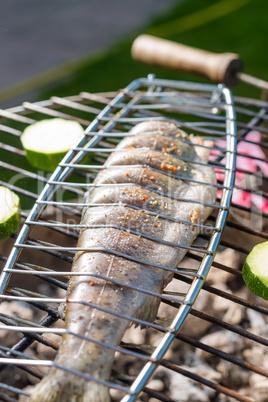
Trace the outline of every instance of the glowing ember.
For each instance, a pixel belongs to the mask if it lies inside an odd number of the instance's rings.
[[[255,176],[250,176],[251,173],[255,173],[258,171],[263,174],[264,177],[268,177],[268,164],[265,160],[265,155],[259,145],[261,138],[261,134],[257,131],[252,131],[245,136],[245,141],[240,141],[237,146],[237,159],[235,181],[235,188],[233,193],[232,202],[235,204],[249,208],[254,204],[259,210],[265,213],[268,213],[268,201],[261,195],[249,192],[250,190],[261,184],[261,177],[257,180]],[[215,169],[217,179],[221,182],[224,180],[224,174],[221,170]],[[215,146],[225,149],[226,147],[226,141],[222,140],[215,141]],[[211,161],[215,158],[214,157],[222,152],[218,150],[214,150],[212,154]],[[220,198],[223,190],[218,190],[218,198]],[[225,157],[221,163],[225,164]],[[240,188],[248,188],[248,191]],[[255,142],[253,144],[246,141]]]

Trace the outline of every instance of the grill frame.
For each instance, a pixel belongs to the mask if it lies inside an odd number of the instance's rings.
[[[243,398],[243,400],[244,400],[244,399]]]

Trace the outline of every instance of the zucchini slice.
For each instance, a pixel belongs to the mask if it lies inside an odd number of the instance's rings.
[[[245,282],[250,291],[258,296],[262,297],[263,299],[268,300],[268,240],[255,246],[247,257],[245,261],[242,273]]]
[[[39,169],[51,172],[53,172],[65,155],[78,139],[78,138],[84,134],[84,130],[78,122],[66,120],[59,118],[52,119],[48,119],[40,121],[29,126],[25,129],[21,137],[21,141],[24,149],[26,152],[26,158],[31,165]]]
[[[1,204],[0,213],[0,240],[3,240],[11,236],[15,232],[19,229],[20,221],[20,200],[18,196],[13,192],[6,187],[0,185],[0,206]]]

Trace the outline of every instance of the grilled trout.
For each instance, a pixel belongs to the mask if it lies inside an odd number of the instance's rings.
[[[68,287],[65,322],[68,334],[63,335],[62,343],[55,360],[58,365],[87,374],[99,380],[109,381],[115,351],[98,343],[90,342],[87,338],[106,344],[118,346],[130,322],[128,319],[107,312],[102,308],[131,317],[149,321],[155,320],[160,300],[156,297],[110,281],[115,280],[126,285],[161,294],[172,278],[173,273],[158,266],[175,269],[187,251],[183,246],[190,246],[200,231],[198,224],[202,224],[211,212],[212,208],[201,203],[214,204],[216,197],[216,189],[209,184],[216,182],[213,170],[206,164],[209,154],[209,150],[202,138],[197,139],[201,146],[195,146],[196,139],[190,137],[172,123],[165,121],[149,121],[137,125],[130,131],[131,135],[122,140],[107,160],[104,169],[96,176],[95,185],[87,194],[85,202],[92,205],[84,208],[81,223],[93,226],[81,230],[77,247],[89,248],[91,251],[76,251],[71,271],[90,273],[91,276],[72,276]],[[33,402],[79,401],[88,402],[108,402],[110,398],[108,388],[102,384],[53,367],[38,385],[29,399]],[[73,300],[95,304],[96,307],[84,304],[67,302]],[[105,276],[105,280],[93,275]]]

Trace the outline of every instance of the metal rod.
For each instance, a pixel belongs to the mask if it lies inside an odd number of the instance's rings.
[[[254,77],[243,72],[238,72],[237,74],[239,79],[244,82],[258,88],[268,90],[268,82],[258,78]]]
[[[110,119],[110,116],[106,115],[103,119],[103,121],[108,121],[109,129],[109,133],[102,132],[98,133],[92,131],[92,134],[89,131],[87,134],[88,137],[92,135],[94,140],[91,142],[96,145],[100,141],[106,136],[112,138],[117,136],[121,137],[125,135],[119,132],[117,133],[113,128],[117,122],[126,122],[125,127],[127,127],[130,122],[132,125],[132,121],[121,116],[120,118]],[[35,269],[22,263],[17,262],[14,266],[14,270],[10,267],[7,268],[6,273],[10,274],[13,272],[18,274],[22,274],[27,272],[28,276],[33,274],[45,279],[46,280],[48,274],[49,276],[50,280],[54,280],[54,276],[61,275],[60,273],[46,272],[40,267],[41,271]],[[53,205],[55,207],[64,207],[62,206],[70,207],[70,212],[73,211],[73,207],[81,208],[86,205],[83,203],[78,204],[74,202],[57,204],[57,200],[52,200],[53,194],[55,195],[57,190],[57,179],[54,182],[54,187],[47,190],[47,194],[51,195],[45,199],[40,199],[39,197],[38,203],[40,206],[40,211],[44,210],[45,206],[49,205]],[[34,249],[41,245],[40,252],[46,252],[51,254],[58,258],[61,258],[71,263],[72,259],[69,255],[61,252],[62,251],[66,251],[61,248],[57,250],[54,249],[53,246],[49,246],[48,243],[42,242],[38,242],[30,239],[25,242],[26,249],[29,245]],[[48,115],[53,115],[58,117],[60,114],[56,111],[51,112],[49,108],[54,107],[53,103],[50,100],[47,104],[39,105],[38,108],[32,107],[30,105],[28,110],[24,109],[18,109],[18,113],[29,113],[33,110],[37,110]],[[63,164],[67,168],[58,170],[58,177],[60,182],[60,180],[64,181],[65,179],[71,171],[74,166],[81,167],[78,163],[73,165],[68,161],[68,157]],[[215,230],[215,237],[213,237],[214,243],[220,235],[221,230],[220,227],[220,221],[222,221],[226,214],[228,208],[222,207],[220,211],[220,220],[215,220],[214,218],[215,225],[213,229]],[[129,110],[133,113],[137,113],[138,118],[137,122],[139,118],[144,120],[144,115],[141,114],[146,110],[146,105],[136,105],[134,101],[130,106]],[[60,99],[55,98],[51,100],[55,102],[54,103],[61,104],[74,109],[87,111],[82,105],[78,104],[73,101],[69,102],[64,100],[62,103]],[[193,124],[189,125],[189,129],[192,126],[195,131],[202,130],[209,132],[218,130],[213,130],[213,123],[207,125],[207,122],[198,122],[198,125]],[[188,306],[175,305],[171,304],[175,307],[177,307],[180,312],[177,320],[176,325],[182,322],[184,318],[184,314],[188,311]],[[121,107],[126,108],[128,107],[127,104],[122,103],[123,96],[120,95],[121,97],[117,104],[113,104],[109,105],[110,111],[117,112]],[[228,299],[229,295],[217,289],[210,287],[205,287],[204,290],[211,292],[211,293],[223,298]],[[52,229],[53,221],[47,223],[43,223],[40,221],[34,223],[35,221],[34,215],[30,215],[29,219],[28,224],[33,225],[47,226]],[[204,265],[202,265],[201,273],[194,277],[195,284],[199,286],[201,282],[203,282],[205,275]],[[107,105],[108,101],[110,104],[110,99],[105,97],[101,96],[88,95],[89,99],[105,102]],[[63,227],[61,229],[54,226],[53,230],[61,230],[64,236],[77,236],[77,234],[68,234],[68,232],[65,228],[63,223]],[[232,131],[232,126],[234,123],[234,116],[230,115],[227,124],[227,130]],[[203,117],[205,116],[209,119],[211,117],[209,113],[206,114],[206,111],[203,113],[195,109],[194,113]],[[178,110],[180,109],[185,111],[187,108],[179,106],[175,104],[170,104],[170,111],[173,108]],[[160,98],[160,94],[151,91],[147,98],[153,101],[153,97],[156,93],[156,97]],[[176,276],[179,271],[181,273],[187,274],[187,271],[179,270],[175,275],[175,279],[181,280],[185,280],[185,277],[181,278]],[[230,177],[225,183],[224,189],[228,190],[231,184]],[[134,90],[136,91],[129,92],[128,96],[135,98],[138,91]],[[214,265],[230,271],[233,271],[227,267],[222,266],[222,264],[214,263]],[[59,281],[60,284],[54,283],[55,286],[61,286],[66,289],[66,283]],[[29,292],[27,297],[23,292],[21,297],[26,300],[30,300]],[[225,169],[226,174],[232,171],[232,167],[231,165]],[[210,251],[205,259],[207,262],[212,259]],[[247,307],[251,307],[246,301],[242,301],[241,300],[241,304]],[[240,301],[235,297],[232,297],[232,301],[235,303],[240,303]],[[242,248],[236,246],[232,246],[240,252],[244,252]],[[186,84],[182,84],[177,89],[182,89],[183,87],[190,88]],[[196,256],[192,258],[202,261],[202,256]],[[224,195],[225,206],[228,201],[228,196]],[[148,84],[148,80],[141,80],[142,84]],[[167,94],[165,94],[166,98],[171,97],[171,93],[167,92]],[[156,325],[155,330],[161,331],[161,326],[160,327]],[[14,294],[14,297],[20,300],[20,296]],[[98,127],[103,127],[99,121],[95,123],[100,126]],[[149,372],[151,373],[154,367],[151,365]],[[193,97],[189,104],[194,104],[194,100]],[[75,150],[83,153],[82,148]],[[242,226],[237,228],[237,230],[243,230]],[[127,393],[131,395],[132,392],[128,389]],[[182,125],[187,126],[186,122],[182,122]],[[72,227],[73,228],[80,226],[74,224]],[[62,273],[63,275],[67,274],[67,270]],[[89,149],[87,149],[83,152],[87,153],[88,153]],[[158,107],[162,105],[160,103],[155,107],[160,108]],[[16,293],[18,291],[15,289],[11,290]],[[173,331],[168,335],[172,335],[174,337]],[[42,302],[45,302],[46,299],[42,298]],[[222,106],[220,104],[216,106],[219,108]],[[207,103],[209,106],[210,102],[208,99]],[[217,126],[219,127],[224,129],[224,126]],[[214,165],[216,167],[221,168],[221,166]],[[221,392],[218,387],[216,391]],[[94,115],[94,111],[92,108],[91,111]],[[220,131],[221,134],[217,135],[221,137],[222,132]],[[189,256],[194,253],[189,252]],[[192,279],[188,282],[188,283],[192,283]],[[27,102],[24,106],[28,107]],[[20,238],[17,243],[20,244]],[[25,345],[28,342],[24,341]],[[53,177],[56,178],[57,174]],[[229,179],[228,185],[226,184]],[[35,217],[37,218],[38,212]],[[84,98],[87,98],[86,94]],[[241,364],[245,364],[242,361]],[[246,400],[245,398],[240,400]],[[234,273],[237,274],[242,274],[240,273]],[[228,355],[226,357],[228,360]],[[234,162],[234,159],[231,161]],[[208,89],[208,91],[212,88]],[[148,105],[150,107],[149,102]],[[27,271],[23,270],[27,269]],[[162,330],[164,330],[163,326]],[[254,233],[251,234],[255,235]],[[51,249],[48,248],[52,247]],[[222,104],[223,107],[223,101]],[[202,251],[203,254],[203,248]],[[133,394],[134,397],[134,391]]]
[[[235,391],[232,390],[219,384],[217,384],[207,379],[176,365],[165,360],[161,361],[161,365],[172,370],[173,371],[177,372],[195,381],[211,388],[219,392],[232,397],[233,398],[239,401],[248,402],[252,402],[252,400],[248,398],[243,396]]]

